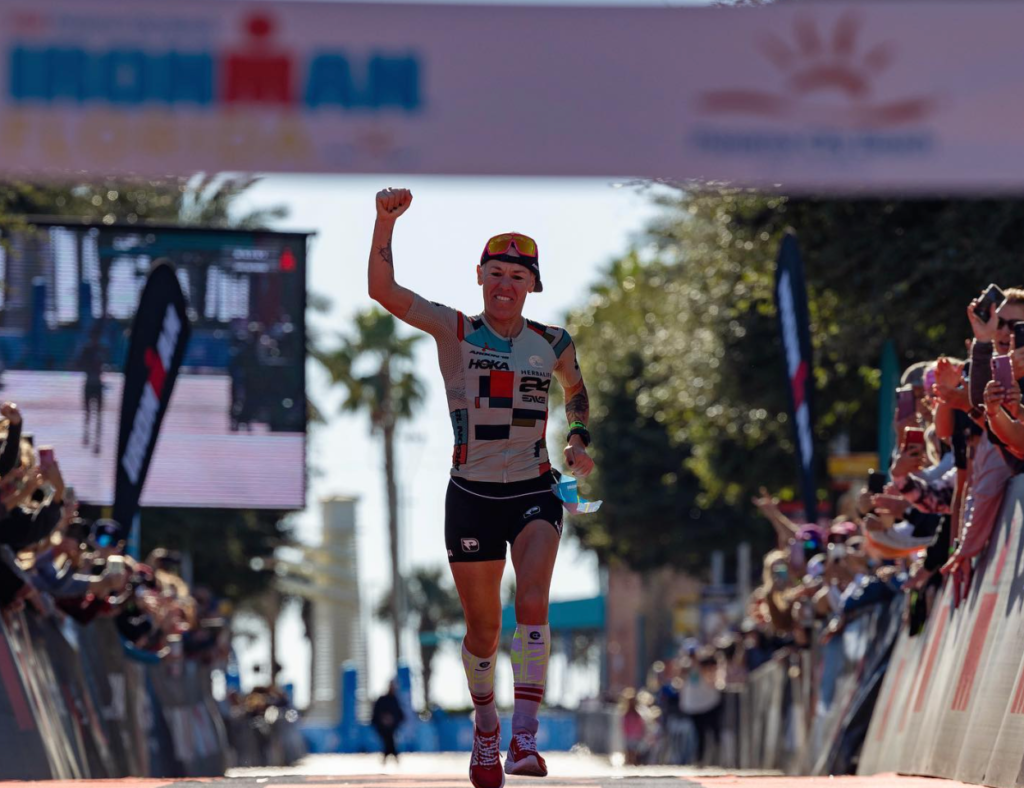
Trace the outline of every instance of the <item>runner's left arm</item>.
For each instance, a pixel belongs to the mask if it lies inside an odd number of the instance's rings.
[[[576,424],[588,425],[590,408],[588,392],[579,367],[574,344],[566,331],[565,336],[568,341],[554,368],[554,375],[563,389],[565,400],[565,410],[567,422],[570,426]],[[568,439],[564,454],[567,464],[571,467],[573,475],[581,477],[588,475],[595,465],[587,452],[587,448],[581,436],[574,435]]]

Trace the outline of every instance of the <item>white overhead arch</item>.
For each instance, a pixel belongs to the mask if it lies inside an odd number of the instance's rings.
[[[173,3],[90,0],[1,0],[0,5],[0,172],[12,175],[188,173],[217,170],[348,173],[610,176],[719,181],[798,192],[1000,192],[1024,188],[1024,47],[1024,5],[1001,2],[944,3],[788,4],[743,9],[417,5],[183,0]]]

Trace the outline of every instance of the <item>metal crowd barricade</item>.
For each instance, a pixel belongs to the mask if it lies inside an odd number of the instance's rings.
[[[111,619],[97,619],[85,627],[69,619],[58,620],[23,612],[0,619],[0,733],[5,745],[0,765],[0,779],[100,779],[132,776],[175,777],[220,776],[233,764],[263,765],[261,758],[270,751],[277,765],[285,765],[304,754],[296,729],[297,714],[283,712],[278,722],[269,726],[261,755],[251,720],[244,717],[232,722],[232,736],[211,691],[209,668],[194,660],[140,660],[142,655],[129,655]],[[232,743],[243,751],[242,759],[232,750]]]
[[[852,772],[891,652],[898,634],[903,604],[902,595],[876,606],[850,624],[826,645],[816,644],[810,649],[787,649],[777,652],[773,659],[750,673],[745,683],[727,691],[721,741],[736,741],[736,763],[729,762],[729,748],[720,748],[721,766],[749,769],[779,770],[789,774],[840,774]]]

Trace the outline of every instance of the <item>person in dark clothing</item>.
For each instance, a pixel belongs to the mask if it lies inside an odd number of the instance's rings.
[[[102,380],[105,353],[101,340],[101,325],[97,324],[93,330],[88,343],[82,349],[77,360],[77,369],[85,373],[83,393],[84,424],[83,445],[88,446],[90,442],[90,414],[95,409],[96,417],[95,439],[93,443],[93,454],[99,454],[102,429],[103,395],[104,391]]]
[[[383,759],[386,764],[388,755],[392,755],[398,762],[398,753],[395,741],[395,732],[404,720],[404,714],[397,693],[396,681],[390,681],[388,692],[378,698],[374,705],[371,724],[381,738],[383,746]]]

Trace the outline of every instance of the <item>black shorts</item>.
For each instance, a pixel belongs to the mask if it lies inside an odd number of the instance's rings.
[[[551,490],[551,486],[556,480],[548,473],[536,479],[509,483],[476,482],[453,478],[449,482],[445,507],[445,540],[449,562],[470,562],[505,559],[507,543],[511,545],[529,522],[543,520],[551,524],[560,536],[562,531],[563,504]]]
[[[87,383],[84,387],[83,396],[83,400],[86,407],[93,402],[97,402],[98,406],[102,408],[103,402],[104,388],[102,383]]]

